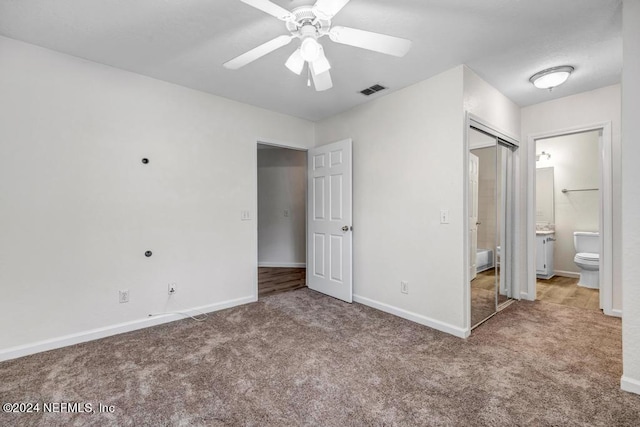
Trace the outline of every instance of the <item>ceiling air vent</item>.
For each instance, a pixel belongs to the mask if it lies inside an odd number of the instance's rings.
[[[374,85],[359,92],[365,96],[369,96],[377,92],[387,89],[387,88],[378,84]]]

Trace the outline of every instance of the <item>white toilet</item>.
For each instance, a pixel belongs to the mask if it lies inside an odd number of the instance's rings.
[[[600,245],[598,232],[586,232],[576,231],[574,234],[574,245],[576,253],[574,260],[575,264],[580,268],[580,277],[578,285],[589,288],[599,289],[599,253]]]

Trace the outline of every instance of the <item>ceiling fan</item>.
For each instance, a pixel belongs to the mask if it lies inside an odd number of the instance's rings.
[[[289,57],[285,64],[292,72],[300,75],[307,63],[309,74],[313,80],[316,91],[323,91],[333,87],[330,72],[331,66],[324,53],[324,49],[318,41],[321,37],[328,35],[333,42],[339,43],[399,57],[405,56],[411,46],[411,41],[397,37],[341,26],[331,26],[331,20],[350,0],[319,0],[312,6],[302,6],[290,11],[283,8],[268,0],[239,0],[285,22],[286,27],[290,34],[279,36],[225,63],[224,67],[234,70],[238,69],[290,43],[293,39],[297,38],[301,40],[299,48]]]

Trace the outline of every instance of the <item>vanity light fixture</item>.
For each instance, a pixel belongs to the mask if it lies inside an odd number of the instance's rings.
[[[551,156],[550,153],[548,153],[544,151],[540,152],[542,153],[536,155],[536,161],[540,161],[541,157],[546,157],[546,160],[549,160]]]
[[[569,77],[575,68],[572,66],[565,65],[546,69],[535,74],[529,79],[532,84],[538,88],[543,89],[549,89],[550,91],[554,88],[564,83]]]

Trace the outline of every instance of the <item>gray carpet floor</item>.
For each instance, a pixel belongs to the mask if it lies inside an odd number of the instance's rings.
[[[640,397],[619,390],[621,371],[621,321],[592,311],[538,302],[516,302],[475,330],[470,339],[462,340],[358,304],[346,304],[306,289],[265,297],[260,302],[213,313],[202,323],[186,320],[0,363],[0,402],[75,402],[113,405],[114,413],[70,414],[51,413],[15,414],[0,413],[0,425],[41,426],[76,425],[161,426],[166,425],[337,426],[638,426],[640,422]]]

